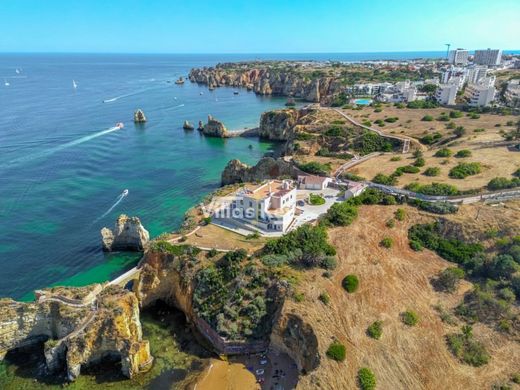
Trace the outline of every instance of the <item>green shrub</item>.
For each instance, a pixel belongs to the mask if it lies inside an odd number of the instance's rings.
[[[269,254],[261,257],[261,262],[265,265],[269,267],[279,267],[284,265],[288,263],[288,257],[284,255]]]
[[[393,175],[396,176],[400,176],[404,173],[416,174],[416,173],[420,172],[420,170],[417,166],[407,165],[409,166],[405,166],[399,167],[397,168]]]
[[[363,177],[347,172],[345,172],[341,174],[341,177],[344,179],[359,182],[367,180]]]
[[[293,297],[296,302],[300,303],[304,301],[305,299],[305,295],[303,293],[299,292],[298,293],[294,293]]]
[[[461,361],[472,366],[479,367],[488,363],[490,356],[483,345],[479,341],[474,340],[470,326],[464,326],[462,333],[456,334],[450,334],[445,337],[450,351]]]
[[[386,222],[386,226],[389,228],[391,228],[395,227],[395,220],[393,219],[391,219]]]
[[[443,113],[444,114],[441,114],[438,118],[437,116],[437,121],[449,122],[450,121],[450,117],[447,115]]]
[[[456,158],[464,158],[469,157],[473,154],[472,153],[471,151],[467,149],[465,149],[458,151],[455,155]]]
[[[442,134],[438,133],[440,132],[436,132],[432,134],[429,134],[419,139],[420,142],[426,145],[430,145],[436,142],[442,138]]]
[[[399,118],[397,117],[387,117],[389,118],[385,118],[384,121],[388,123],[396,123],[394,122],[398,121]]]
[[[335,203],[330,207],[325,216],[324,220],[330,224],[336,226],[345,226],[349,225],[356,219],[358,212],[356,207],[348,202],[342,202],[340,203]]]
[[[358,372],[357,378],[359,386],[361,390],[374,390],[376,387],[376,379],[374,374],[369,368],[363,367]]]
[[[406,215],[406,213],[404,209],[400,208],[398,208],[394,213],[395,218],[400,221],[403,221],[405,219]]]
[[[259,232],[255,232],[251,233],[246,236],[246,240],[250,240],[259,239],[261,237]]]
[[[409,242],[409,246],[415,251],[421,251],[423,249],[423,245],[418,241],[414,240],[410,240]]]
[[[423,167],[425,164],[425,159],[421,157],[420,157],[415,160],[413,165],[416,167]]]
[[[298,164],[298,166],[302,171],[313,174],[318,175],[326,175],[330,174],[331,168],[330,164],[324,164],[314,161],[313,161],[306,163]]]
[[[520,186],[520,179],[518,178],[509,179],[502,177],[496,177],[498,178],[494,178],[488,182],[487,187],[488,189],[493,191],[496,190],[506,189],[518,187]]]
[[[391,140],[383,137],[379,135],[374,132],[366,130],[363,134],[354,141],[353,145],[353,149],[359,152],[363,155],[379,151],[388,152],[392,151],[394,147],[398,147],[401,144],[399,140]],[[381,121],[381,123],[385,123]]]
[[[457,127],[456,127],[453,133],[455,136],[459,138],[465,135],[466,131],[464,127],[460,126],[459,126]]]
[[[336,361],[340,362],[345,360],[346,356],[346,347],[338,341],[334,341],[333,344],[332,342],[326,352],[327,357]]]
[[[334,270],[337,266],[337,261],[335,257],[333,256],[327,256],[321,261],[320,266],[322,268],[328,270]]]
[[[480,117],[480,115],[476,113],[470,113],[469,116],[470,119],[479,119]]]
[[[395,186],[397,183],[397,179],[395,176],[391,175],[390,176],[382,174],[383,173],[379,173],[371,180],[375,183],[392,186]]]
[[[393,162],[400,161],[401,161],[402,158],[399,156],[394,156],[389,160]]]
[[[413,311],[409,310],[405,311],[406,312],[401,313],[401,319],[403,323],[409,326],[415,326],[419,321],[419,317],[417,313]]]
[[[480,163],[476,162],[470,163],[460,163],[449,171],[449,176],[453,178],[459,179],[463,179],[469,176],[475,175],[481,172],[481,167]]]
[[[309,195],[309,203],[312,205],[322,205],[326,202],[324,198],[319,195],[310,193],[312,194]]]
[[[392,247],[393,243],[393,241],[390,237],[386,237],[381,240],[380,245],[381,246],[388,249]]]
[[[434,157],[439,157],[444,158],[449,157],[454,153],[449,149],[447,148],[443,148],[439,150],[434,154]]]
[[[207,252],[206,257],[208,258],[212,258],[218,254],[218,251],[214,248],[213,248]]]
[[[367,329],[367,333],[369,337],[379,340],[381,338],[383,330],[382,325],[382,321],[374,321]]]
[[[357,276],[352,274],[345,276],[343,280],[342,281],[342,287],[349,293],[354,293],[358,288],[359,284],[359,280]]]
[[[440,273],[434,282],[434,286],[440,291],[453,292],[457,289],[459,282],[464,278],[465,274],[464,270],[457,267],[450,267],[440,272]]]
[[[423,121],[427,121],[429,122],[434,120],[433,116],[429,115],[425,115],[421,120]]]
[[[440,168],[438,167],[429,167],[422,173],[426,176],[435,177],[433,176],[438,176],[440,173]]]
[[[345,136],[345,130],[340,127],[334,126],[325,131],[324,134],[326,136],[337,137],[341,136]]]
[[[328,305],[330,302],[330,295],[326,292],[324,292],[320,294],[318,298],[319,298],[320,302],[321,301],[326,305]]]
[[[485,129],[483,128],[477,128],[473,130],[475,133],[485,132]]]
[[[421,109],[434,108],[438,107],[438,103],[433,100],[416,100],[411,102],[407,103],[407,108],[414,109]]]
[[[446,202],[429,202],[418,200],[409,200],[408,203],[409,205],[417,207],[422,210],[437,214],[442,214],[440,215],[448,214],[452,214],[458,212],[458,207],[452,203]]]
[[[298,132],[295,137],[297,141],[307,141],[312,140],[316,138],[316,136],[312,134],[303,132]]]
[[[459,118],[463,117],[463,113],[459,111],[450,111],[449,115],[451,119],[452,118]]]
[[[404,188],[410,191],[420,193],[425,195],[440,196],[450,196],[457,195],[459,192],[455,186],[443,183],[437,183],[427,184],[423,185],[418,183],[411,183],[407,185]]]

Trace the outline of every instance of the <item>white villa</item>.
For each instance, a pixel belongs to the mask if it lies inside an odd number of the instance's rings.
[[[307,176],[299,175],[298,178],[298,186],[300,189],[313,190],[321,190],[325,189],[332,180],[331,178],[312,175],[305,175]]]
[[[282,233],[286,232],[293,220],[295,215],[296,205],[296,188],[291,180],[271,180],[259,185],[248,184],[236,192],[231,200],[222,205],[218,211],[217,209],[214,213],[217,218],[230,218],[236,223],[252,227],[265,232]]]

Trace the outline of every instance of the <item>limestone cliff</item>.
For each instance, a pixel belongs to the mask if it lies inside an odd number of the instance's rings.
[[[264,112],[261,116],[259,130],[259,136],[266,139],[280,141],[287,141],[294,136],[294,128],[300,116],[301,116],[300,111],[293,109],[283,109],[281,110],[276,110]]]
[[[208,121],[204,126],[202,132],[205,136],[215,137],[222,138],[226,138],[230,136],[226,128],[222,122],[217,120],[210,115],[208,115]]]
[[[275,159],[271,157],[264,157],[254,166],[250,166],[241,162],[236,159],[229,161],[222,173],[221,178],[222,185],[225,185],[237,183],[252,182],[270,179],[285,177],[297,178],[299,170],[290,162],[288,162],[283,159]]]
[[[284,69],[278,69],[268,64],[251,65],[246,63],[225,63],[212,67],[196,68],[191,70],[189,76],[190,81],[208,85],[211,89],[222,86],[243,87],[262,95],[274,95],[289,96],[303,99],[310,102],[318,102],[340,91],[342,85],[335,78],[324,76],[317,77],[299,72],[292,68]]]
[[[129,217],[123,214],[118,217],[113,230],[105,227],[101,229],[102,242],[104,251],[115,251],[119,250],[126,251],[138,251],[143,250],[149,240],[149,233],[143,226],[138,217]]]
[[[142,339],[138,302],[134,294],[117,287],[102,288],[98,284],[81,288],[57,288],[42,290],[39,294],[39,299],[35,302],[24,303],[6,299],[0,300],[0,357],[4,357],[9,350],[45,342],[44,351],[48,370],[52,372],[65,367],[68,379],[73,380],[79,375],[82,367],[99,362],[106,358],[121,360],[121,372],[129,378],[150,368],[153,359],[150,354],[148,342]]]

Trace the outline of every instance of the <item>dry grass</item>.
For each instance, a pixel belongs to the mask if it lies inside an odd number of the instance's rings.
[[[307,280],[299,284],[307,300],[301,303],[287,302],[284,311],[296,311],[313,326],[317,334],[322,364],[316,371],[302,378],[298,388],[304,389],[315,388],[317,383],[332,389],[356,389],[356,372],[361,367],[370,367],[377,377],[378,389],[489,389],[495,382],[505,380],[520,367],[520,346],[500,334],[482,325],[474,326],[475,337],[483,341],[492,356],[490,363],[478,369],[462,364],[448,351],[444,339],[445,335],[459,328],[442,323],[433,307],[440,302],[446,308],[452,308],[460,302],[465,291],[471,288],[469,283],[464,282],[456,293],[450,295],[434,292],[429,280],[441,270],[451,265],[430,251],[414,252],[408,247],[407,230],[410,225],[432,218],[407,207],[407,220],[397,223],[394,229],[387,228],[384,223],[392,217],[396,207],[370,206],[361,208],[358,220],[350,227],[333,229],[330,233],[331,240],[338,250],[338,268],[331,279],[322,278],[320,270],[306,273]],[[347,358],[345,363],[334,362],[325,357],[325,351],[333,338],[337,338],[347,346]],[[351,273],[360,276],[360,288],[355,294],[346,294],[341,287],[341,281],[344,276]],[[408,327],[399,320],[399,313],[410,308],[419,314],[420,322],[416,327]],[[384,329],[381,340],[373,340],[365,334],[367,326],[376,320],[382,320]],[[393,238],[394,246],[390,249],[380,248],[379,242],[385,235]],[[318,301],[318,295],[326,290],[332,299],[327,307]]]

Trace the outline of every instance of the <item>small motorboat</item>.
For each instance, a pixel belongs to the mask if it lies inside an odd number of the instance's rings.
[[[200,92],[200,95],[203,95],[203,92]]]
[[[238,95],[240,93],[238,91],[234,91],[233,93],[234,95]]]
[[[119,129],[123,129],[124,128],[124,124],[121,122],[119,122],[115,124],[115,127]]]
[[[179,84],[184,84],[185,81],[183,77],[182,76],[178,78],[175,82],[175,84],[181,85]]]
[[[77,85],[78,86],[76,82],[74,81],[76,80],[72,80],[72,84],[74,89],[77,89]]]
[[[128,195],[129,192],[128,189],[125,189],[122,193],[122,195],[123,197]]]
[[[6,86],[10,86],[10,84],[5,78],[4,80],[4,85]]]

